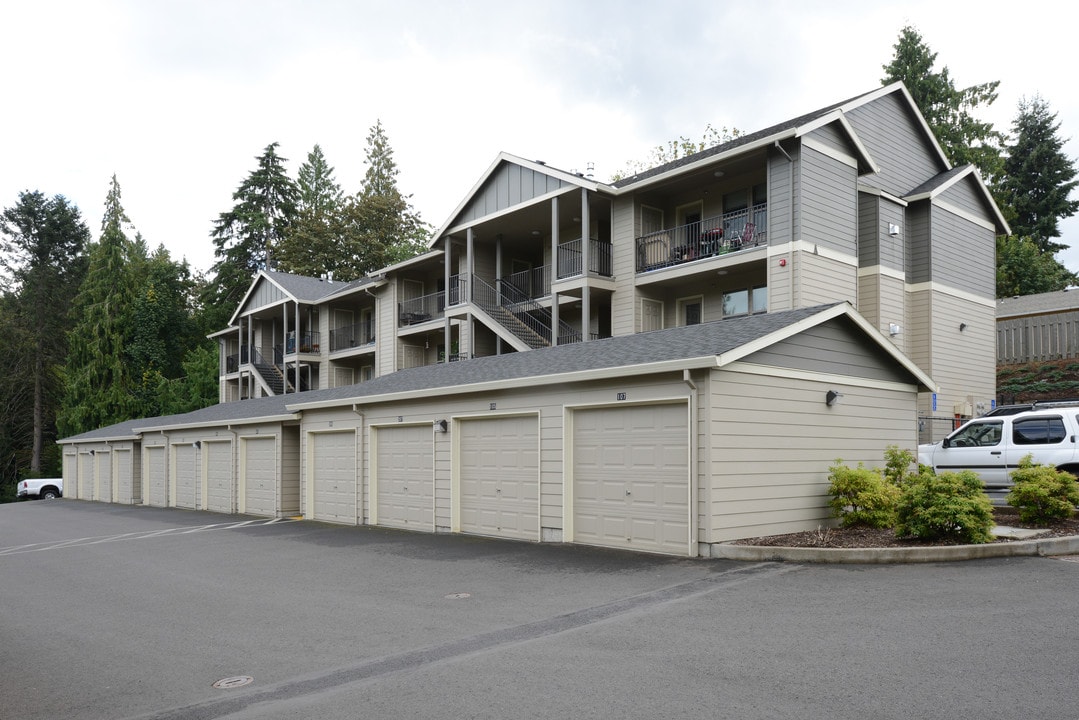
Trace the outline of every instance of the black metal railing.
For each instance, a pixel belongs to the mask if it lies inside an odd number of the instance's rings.
[[[498,284],[501,296],[514,302],[545,297],[551,295],[550,266],[545,265],[536,268],[512,274],[501,279]]]
[[[722,255],[766,244],[767,204],[763,202],[753,207],[730,212],[673,228],[653,232],[638,238],[636,268],[640,272],[669,267],[704,258]],[[754,226],[747,231],[748,223]]]
[[[290,331],[286,339],[285,348],[285,354],[290,355],[295,354],[298,352],[302,354],[316,354],[320,352],[320,333],[317,331],[305,331],[298,333],[295,331]]]
[[[444,316],[446,292],[438,292],[402,301],[398,304],[399,308],[399,327],[417,324],[440,318]]]
[[[371,346],[375,341],[375,334],[370,322],[361,322],[338,328],[332,329],[329,334],[330,344],[329,351],[332,353],[359,347]]]
[[[577,277],[583,275],[582,243],[581,238],[558,245],[557,250],[557,257],[558,279],[563,279]],[[596,239],[590,239],[589,250],[589,263],[588,274],[604,277],[611,277],[613,273],[613,258],[612,247],[609,242],[602,242]]]

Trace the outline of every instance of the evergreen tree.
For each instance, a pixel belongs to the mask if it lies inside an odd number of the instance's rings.
[[[278,269],[287,272],[310,276],[320,276],[327,272],[333,272],[344,280],[349,272],[342,272],[348,261],[341,246],[341,226],[342,190],[334,178],[334,169],[328,165],[320,146],[316,144],[299,170],[298,179],[298,200],[296,218],[279,244],[277,253]]]
[[[90,239],[90,231],[83,221],[78,208],[59,195],[50,199],[40,192],[23,192],[15,206],[4,210],[1,221],[0,261],[10,293],[5,299],[5,355],[10,364],[4,375],[6,383],[21,383],[33,389],[29,400],[16,389],[8,389],[1,412],[33,418],[29,434],[30,448],[25,458],[31,472],[40,474],[45,468],[46,444],[55,433],[55,414],[62,391],[58,378],[58,370],[67,354],[67,332],[70,326],[69,311],[75,293],[86,271],[85,248]],[[21,425],[25,420],[13,416],[4,419],[9,428]],[[24,437],[14,430],[16,439]]]
[[[426,250],[430,235],[430,228],[413,209],[407,197],[399,190],[397,183],[398,171],[388,139],[379,120],[372,128],[367,138],[366,160],[368,167],[362,188],[358,195],[347,200],[343,212],[343,245],[349,265],[343,268],[341,279],[350,279],[364,276],[373,270],[411,257]]]
[[[948,158],[954,166],[974,164],[990,186],[998,178],[1002,170],[1001,147],[1004,138],[990,123],[977,120],[973,113],[978,107],[991,105],[997,98],[998,80],[961,89],[957,89],[947,66],[939,71],[934,70],[937,54],[932,51],[912,26],[903,27],[896,45],[892,61],[883,67],[885,75],[881,82],[888,84],[897,81],[903,81]]]
[[[253,275],[260,269],[275,267],[277,245],[295,219],[298,194],[296,184],[285,172],[284,159],[276,154],[278,143],[270,143],[258,159],[258,166],[240,185],[233,195],[234,205],[232,209],[219,215],[211,235],[217,260],[211,270],[215,278],[203,299],[219,328],[225,325],[249,286]]]
[[[70,335],[70,346],[65,373],[66,385],[63,403],[57,420],[60,433],[72,435],[125,420],[134,416],[137,406],[132,393],[134,386],[126,352],[133,333],[133,309],[138,287],[137,266],[139,245],[129,240],[127,230],[133,229],[121,203],[120,185],[114,175],[105,203],[101,237],[91,248],[89,270],[74,302],[76,324]]]
[[[1060,125],[1046,101],[1036,96],[1031,100],[1024,99],[1019,102],[1017,115],[1012,125],[1014,141],[1008,146],[1003,177],[998,185],[998,191],[1014,235],[1032,238],[1042,252],[1054,253],[1068,246],[1052,240],[1060,237],[1058,221],[1073,216],[1079,209],[1079,201],[1068,199],[1078,184],[1075,162],[1063,153],[1063,141],[1059,136]]]

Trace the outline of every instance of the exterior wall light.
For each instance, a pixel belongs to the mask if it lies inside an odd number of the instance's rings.
[[[446,433],[448,429],[448,422],[444,419],[439,420],[435,420],[433,424],[435,432]]]
[[[842,394],[834,390],[829,390],[826,394],[826,405],[830,407],[835,405],[839,403],[840,399],[843,397]]]

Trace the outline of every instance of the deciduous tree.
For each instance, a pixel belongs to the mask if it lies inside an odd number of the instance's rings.
[[[644,171],[730,141],[741,135],[740,131],[735,128],[729,129],[725,127],[717,130],[710,123],[707,124],[700,140],[695,141],[683,136],[654,147],[646,159],[640,160],[633,160],[628,162],[625,168],[613,174],[611,181],[616,182]]]

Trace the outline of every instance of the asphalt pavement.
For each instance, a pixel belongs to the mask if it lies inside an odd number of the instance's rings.
[[[1075,718],[1079,713],[1079,633],[1074,629],[1079,589],[1079,564],[1073,558],[1017,557],[945,563],[837,565],[666,558],[583,547],[529,544],[462,536],[416,534],[371,528],[60,500],[0,505],[0,716],[2,720],[164,718],[939,718]]]

